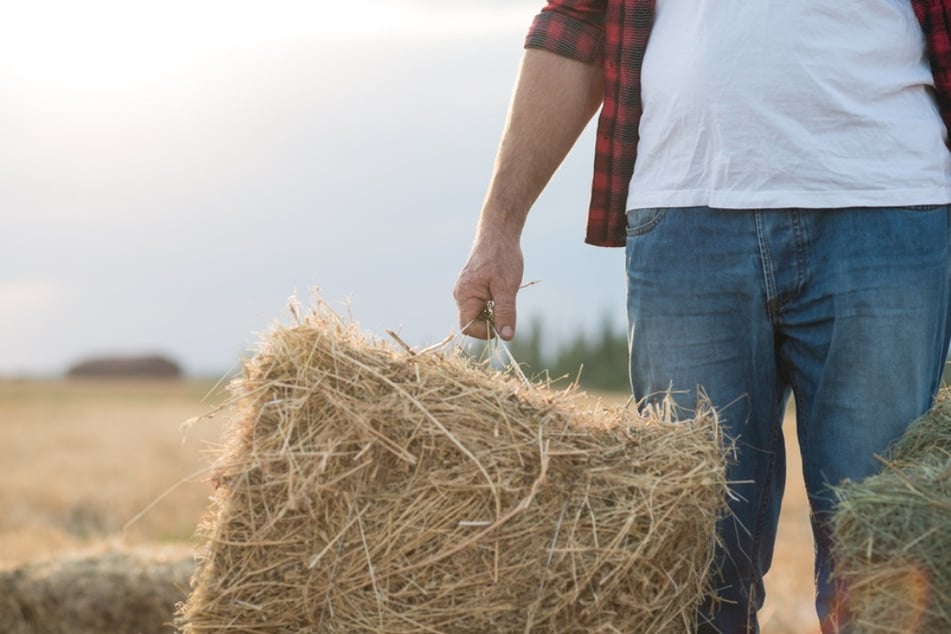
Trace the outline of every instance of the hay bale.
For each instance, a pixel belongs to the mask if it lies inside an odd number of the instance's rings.
[[[663,420],[670,410],[648,419],[620,410],[587,411],[575,395],[528,384],[473,363],[455,352],[399,352],[360,333],[321,305],[289,327],[274,327],[233,387],[240,405],[219,463],[214,501],[201,533],[203,541],[191,595],[179,614],[184,632],[419,632],[683,632],[691,629],[697,604],[707,589],[716,518],[725,505],[724,456],[714,414],[708,408],[682,425]]]
[[[9,634],[156,634],[172,632],[175,607],[185,599],[188,580],[194,569],[192,553],[166,549],[118,550],[95,554],[80,554],[31,564],[8,570],[0,570],[0,631]]]
[[[913,423],[902,437],[890,447],[886,458],[895,465],[913,465],[929,457],[939,460],[951,460],[951,388],[945,388],[939,392],[935,404],[930,411]]]
[[[120,378],[169,379],[177,379],[182,377],[183,373],[178,363],[162,355],[146,355],[142,356],[126,356],[93,358],[82,361],[70,367],[67,371],[67,378],[96,378],[109,379]]]
[[[861,633],[912,632],[922,634],[951,632],[951,467],[948,440],[951,403],[946,392],[931,411],[917,421],[889,452],[891,460],[883,472],[857,483],[846,483],[836,489],[838,504],[833,521],[836,568],[834,575],[845,586],[855,631]]]

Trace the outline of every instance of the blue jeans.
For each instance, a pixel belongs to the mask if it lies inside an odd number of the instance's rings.
[[[724,210],[706,208],[639,209],[628,212],[627,263],[631,385],[636,398],[649,402],[671,391],[681,408],[692,409],[701,388],[719,411],[725,434],[735,442],[736,453],[727,470],[732,515],[721,519],[718,526],[722,544],[714,573],[719,599],[698,610],[698,631],[728,634],[759,631],[756,615],[764,600],[763,576],[770,566],[785,478],[785,454],[781,426],[788,396],[794,394],[804,477],[812,510],[818,614],[824,632],[848,631],[843,591],[830,582],[830,515],[835,504],[829,486],[866,477],[880,468],[876,457],[930,406],[938,387],[949,341],[949,206],[896,208]]]

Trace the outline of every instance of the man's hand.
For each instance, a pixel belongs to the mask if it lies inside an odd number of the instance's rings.
[[[464,334],[481,339],[487,339],[494,335],[488,331],[486,321],[479,318],[488,301],[494,301],[494,327],[503,340],[509,340],[514,336],[516,323],[516,295],[520,287],[523,273],[523,257],[517,238],[494,238],[480,237],[476,242],[466,264],[460,273],[454,289],[454,297],[458,306],[460,326]]]

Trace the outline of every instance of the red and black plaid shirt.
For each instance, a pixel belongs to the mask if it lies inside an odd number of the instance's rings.
[[[600,246],[624,246],[626,236],[626,199],[635,161],[639,124],[642,112],[640,75],[642,62],[653,21],[655,0],[549,0],[548,4],[536,18],[526,39],[526,47],[544,49],[587,63],[600,64],[605,70],[604,101],[598,124],[592,193],[587,226],[586,242]],[[951,0],[910,0],[924,31],[933,72],[938,105],[947,128],[951,132]]]

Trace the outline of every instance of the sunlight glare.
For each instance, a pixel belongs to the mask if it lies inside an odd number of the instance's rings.
[[[152,83],[195,63],[211,63],[237,53],[264,47],[285,46],[300,42],[341,43],[418,36],[441,37],[528,27],[526,8],[501,7],[486,9],[477,4],[449,5],[372,0],[355,3],[326,0],[276,0],[267,4],[245,0],[172,0],[162,3],[142,3],[119,0],[92,0],[80,3],[60,0],[16,3],[6,9],[0,32],[0,55],[9,62],[0,67],[0,73],[30,84],[74,92],[128,91],[143,83]]]

